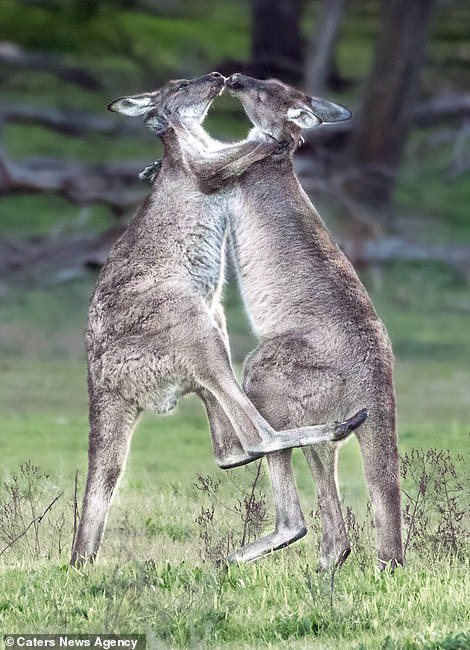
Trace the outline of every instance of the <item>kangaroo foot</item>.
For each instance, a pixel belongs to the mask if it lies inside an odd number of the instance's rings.
[[[338,422],[332,425],[320,425],[290,430],[281,431],[262,441],[254,447],[243,449],[235,449],[226,455],[221,455],[216,458],[219,469],[228,470],[248,464],[270,453],[296,447],[308,446],[322,442],[337,442],[346,438],[364,422],[368,415],[367,409],[363,409],[344,422]]]
[[[332,425],[328,424],[309,426],[291,430],[287,430],[279,432],[270,439],[264,440],[254,447],[247,450],[249,454],[265,454],[291,448],[309,446],[323,442],[337,442],[346,438],[365,421],[368,415],[368,409],[362,409],[353,416],[344,422],[338,422]]]
[[[284,548],[305,536],[307,533],[307,529],[303,524],[302,526],[285,529],[279,532],[272,533],[256,541],[241,548],[229,555],[227,559],[229,563],[235,563],[250,562],[255,560],[274,551]]]
[[[238,454],[232,454],[223,458],[217,458],[216,461],[219,468],[223,470],[227,470],[239,467],[245,465],[261,458],[264,456],[264,453],[255,453],[241,452]]]

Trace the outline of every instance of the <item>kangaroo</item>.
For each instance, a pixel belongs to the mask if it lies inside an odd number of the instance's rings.
[[[366,404],[369,410],[368,424],[357,430],[367,483],[375,514],[379,567],[403,563],[401,529],[399,477],[393,377],[393,356],[389,337],[352,265],[338,247],[301,186],[293,170],[292,155],[300,140],[302,129],[351,118],[351,111],[337,104],[311,97],[276,80],[261,81],[236,73],[225,82],[231,93],[240,99],[254,127],[248,139],[260,139],[261,133],[288,144],[286,151],[273,154],[254,164],[238,180],[238,194],[232,210],[231,235],[235,263],[247,312],[261,343],[245,362],[243,386],[252,402],[275,429],[299,427],[336,416],[344,417]],[[322,527],[320,571],[340,565],[350,553],[350,544],[342,515],[336,475],[338,444],[330,442],[303,450],[316,482]],[[273,533],[242,548],[231,557],[232,561],[249,561],[294,542],[307,533],[291,466],[291,450],[268,455],[268,463],[276,508],[276,527]],[[193,157],[192,169],[203,184],[216,172],[211,151],[196,148],[183,129],[176,128],[186,159]]]
[[[163,116],[177,109],[182,120],[194,124],[202,122],[213,99],[224,89],[224,77],[215,72],[191,81],[171,81],[158,91],[118,99],[110,104],[109,109],[129,115],[144,115],[146,124],[159,134],[164,144],[164,155],[160,173],[151,193],[111,251],[102,269],[89,307],[86,337],[90,427],[88,472],[80,524],[71,559],[72,564],[95,559],[101,542],[112,497],[125,464],[133,429],[141,412],[147,408],[163,414],[174,408],[179,397],[195,391],[204,401],[211,426],[222,434],[214,433],[218,464],[226,468],[253,460],[271,450],[346,437],[356,421],[311,427],[277,434],[257,411],[236,382],[231,366],[220,296],[223,273],[223,255],[227,212],[217,208],[217,200],[202,193],[185,163],[175,134]],[[220,177],[242,173],[252,164],[275,151],[279,144],[262,137],[260,142],[250,141],[234,148],[232,163],[219,170]],[[227,439],[218,425],[219,420],[230,425],[237,446]]]

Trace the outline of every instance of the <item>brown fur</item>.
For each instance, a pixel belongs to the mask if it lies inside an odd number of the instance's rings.
[[[90,434],[88,473],[80,525],[72,554],[72,564],[95,558],[101,542],[112,497],[126,461],[133,429],[142,410],[151,409],[161,413],[171,411],[180,396],[190,392],[198,392],[205,402],[210,422],[220,421],[232,431],[232,437],[222,436],[215,447],[219,463],[227,467],[250,461],[269,451],[344,437],[349,431],[334,424],[286,432],[278,436],[252,405],[235,380],[230,363],[224,319],[219,297],[223,274],[223,257],[226,223],[223,195],[210,197],[201,192],[197,180],[187,167],[175,134],[166,121],[165,115],[178,111],[182,125],[191,124],[195,127],[202,121],[210,104],[223,87],[223,78],[216,72],[194,80],[170,82],[159,91],[115,100],[109,108],[128,115],[145,115],[145,122],[161,136],[166,148],[161,170],[150,196],[139,210],[125,232],[113,247],[99,277],[89,308],[86,340],[87,344]],[[277,145],[262,138],[261,142],[252,141],[235,148],[236,167],[241,174],[253,163],[271,153]]]
[[[367,424],[357,431],[368,486],[375,513],[379,562],[382,567],[390,562],[394,566],[402,561],[399,478],[393,378],[393,354],[387,333],[353,267],[335,243],[295,176],[292,164],[292,154],[300,138],[301,129],[349,118],[350,112],[338,105],[310,97],[275,80],[262,81],[234,74],[226,84],[242,102],[248,116],[256,127],[250,137],[273,137],[288,144],[287,153],[277,153],[253,165],[238,181],[238,193],[231,205],[232,216],[231,225],[234,256],[245,304],[254,328],[261,340],[260,345],[247,359],[244,375],[244,387],[251,400],[275,429],[308,425],[333,418],[345,417],[366,405],[370,414]],[[323,533],[320,568],[328,568],[342,562],[349,553],[350,547],[341,511],[336,474],[338,444],[327,443],[303,450],[317,483]],[[268,456],[277,514],[276,532],[236,552],[234,560],[249,560],[294,541],[304,534],[305,527],[290,463],[290,450]],[[190,150],[182,141],[184,134],[179,132],[180,142],[186,159],[194,158],[193,171],[206,170],[200,177],[202,189],[212,191],[206,180],[214,170],[212,153],[206,149]]]

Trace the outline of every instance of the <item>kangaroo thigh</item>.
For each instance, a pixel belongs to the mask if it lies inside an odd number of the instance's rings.
[[[277,430],[293,427],[306,426],[329,420],[339,420],[349,415],[351,408],[346,392],[346,381],[336,367],[320,357],[309,341],[301,337],[293,336],[284,336],[270,339],[262,343],[248,358],[245,364],[243,385],[246,393],[266,420]]]

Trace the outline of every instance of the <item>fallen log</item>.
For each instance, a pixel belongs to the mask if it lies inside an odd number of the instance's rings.
[[[121,224],[97,237],[85,236],[70,238],[57,237],[28,239],[4,238],[0,240],[0,279],[25,270],[29,272],[41,265],[71,269],[84,268],[99,268],[104,262],[113,243],[126,227]],[[412,242],[400,238],[386,237],[382,239],[338,239],[338,244],[356,267],[380,266],[397,260],[438,262],[452,266],[470,280],[470,246],[462,246],[447,244],[426,245]]]
[[[104,115],[98,115],[79,111],[58,109],[54,108],[18,105],[0,107],[0,122],[33,125],[51,129],[69,135],[79,136],[94,132],[106,135],[112,135],[124,133],[136,133],[142,125],[132,121],[114,120]]]
[[[352,262],[359,265],[384,264],[395,260],[440,262],[451,266],[463,273],[470,279],[470,246],[460,246],[449,244],[441,244],[427,245],[410,242],[394,236],[377,240],[339,240],[339,245]]]
[[[88,258],[93,250],[94,244],[92,237],[82,237],[67,241],[61,239],[47,238],[24,240],[14,239],[10,237],[3,237],[0,241],[0,279],[5,279],[19,272],[36,270],[39,265],[46,263],[50,265],[59,267],[70,266],[75,268],[85,266]]]
[[[89,166],[50,159],[39,159],[24,161],[20,164],[8,160],[0,149],[0,194],[51,193],[61,196],[76,204],[83,205],[94,203],[101,203],[109,206],[116,215],[120,215],[136,205],[144,197],[146,188],[138,185],[137,175],[146,164],[141,162],[129,162],[116,164]]]
[[[441,121],[463,117],[470,117],[470,93],[462,93],[458,94],[450,94],[438,95],[427,101],[419,102],[413,110],[413,120],[416,125],[421,126],[432,126]]]
[[[71,237],[51,236],[36,238],[21,238],[4,236],[0,238],[0,280],[10,279],[16,275],[36,273],[38,268],[44,267],[60,269],[56,276],[61,280],[76,276],[76,271],[82,269],[99,269],[104,263],[112,245],[125,229],[125,224],[119,223],[115,227],[110,229],[98,236],[88,235]]]
[[[27,69],[28,71],[35,70],[39,70],[52,73],[64,80],[94,90],[102,89],[102,83],[91,73],[81,68],[64,63],[61,59],[53,55],[36,52],[31,52],[22,48],[16,43],[0,41],[0,61],[4,72],[10,68],[14,67]]]

